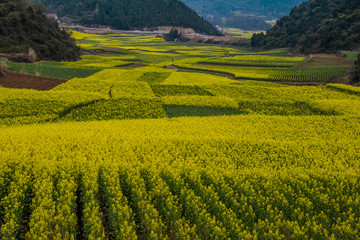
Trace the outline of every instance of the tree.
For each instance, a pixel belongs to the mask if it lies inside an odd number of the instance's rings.
[[[266,37],[264,33],[262,32],[258,34],[255,33],[251,39],[251,45],[253,48],[257,48],[263,46],[264,46],[264,42]]]
[[[353,82],[360,82],[360,55],[359,53],[357,61],[355,61],[355,66],[354,73]]]
[[[176,38],[178,41],[181,37],[181,33],[179,33],[177,29],[173,28],[172,28],[168,34],[165,34],[164,39],[167,41],[176,41]]]
[[[0,77],[5,77],[6,75],[3,69],[2,68],[1,64],[0,67]]]

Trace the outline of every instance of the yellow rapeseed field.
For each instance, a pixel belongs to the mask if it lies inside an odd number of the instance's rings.
[[[338,84],[307,86],[279,85],[275,81],[311,81],[326,82],[330,78],[340,80],[346,68],[310,68],[255,66],[260,62],[270,65],[279,58],[270,54],[282,54],[284,50],[249,55],[248,50],[223,48],[216,46],[196,46],[167,43],[158,38],[129,35],[93,35],[74,32],[80,46],[98,50],[82,57],[82,61],[62,64],[45,63],[53,69],[71,69],[96,69],[92,76],[73,73],[73,78],[49,91],[0,88],[0,239],[189,239],[309,239],[350,239],[360,239],[360,93],[359,87]],[[282,56],[283,62],[299,64],[306,59]],[[254,62],[253,66],[229,66],[229,58],[233,62]],[[200,63],[226,60],[219,66]],[[229,57],[229,53],[247,55]],[[232,79],[229,74],[244,80]]]

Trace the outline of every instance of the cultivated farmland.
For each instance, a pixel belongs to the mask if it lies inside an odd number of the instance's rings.
[[[358,87],[341,84],[349,66],[346,60],[342,63],[308,62],[309,58],[285,56],[283,50],[254,54],[247,50],[205,46],[194,46],[167,43],[157,38],[128,35],[92,35],[73,32],[80,46],[87,51],[80,62],[62,63],[43,62],[31,64],[6,63],[15,71],[67,80],[47,91],[0,87],[0,239],[7,239],[360,239],[360,91]],[[278,84],[278,82],[315,84],[300,86]]]

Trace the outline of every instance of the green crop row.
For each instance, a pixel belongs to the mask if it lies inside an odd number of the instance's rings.
[[[221,73],[226,74],[233,77],[237,79],[260,80],[272,81],[287,82],[342,82],[345,75],[347,71],[348,67],[344,66],[328,68],[267,68],[245,67],[223,66],[218,66],[186,64],[176,64],[176,68],[177,67],[181,69],[186,69],[209,72],[210,73]]]

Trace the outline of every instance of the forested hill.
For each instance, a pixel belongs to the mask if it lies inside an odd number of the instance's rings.
[[[61,17],[67,16],[85,24],[97,24],[110,26],[119,29],[126,29],[163,26],[180,26],[192,28],[197,32],[204,33],[211,35],[218,35],[219,33],[216,28],[202,18],[193,10],[179,0],[42,0],[49,11],[57,13]]]
[[[279,20],[274,27],[267,31],[266,36],[261,34],[253,35],[252,42],[253,47],[269,48],[290,47],[296,51],[304,53],[335,52],[339,50],[351,50],[360,47],[360,4],[359,0],[310,0],[293,9],[289,16],[284,17]]]
[[[79,58],[80,50],[76,45],[74,41],[67,32],[60,30],[56,22],[45,17],[43,10],[43,6],[38,4],[32,4],[24,0],[0,0],[0,53],[28,53],[30,47],[35,51],[39,60],[45,59],[50,60],[75,60]]]
[[[234,12],[238,12],[242,14],[251,14],[256,16],[263,17],[267,20],[277,19],[283,16],[288,15],[291,9],[295,6],[305,1],[306,0],[181,0],[186,4],[197,11],[200,15],[205,16],[208,14],[214,15],[218,15],[222,17],[228,17],[233,16]]]

